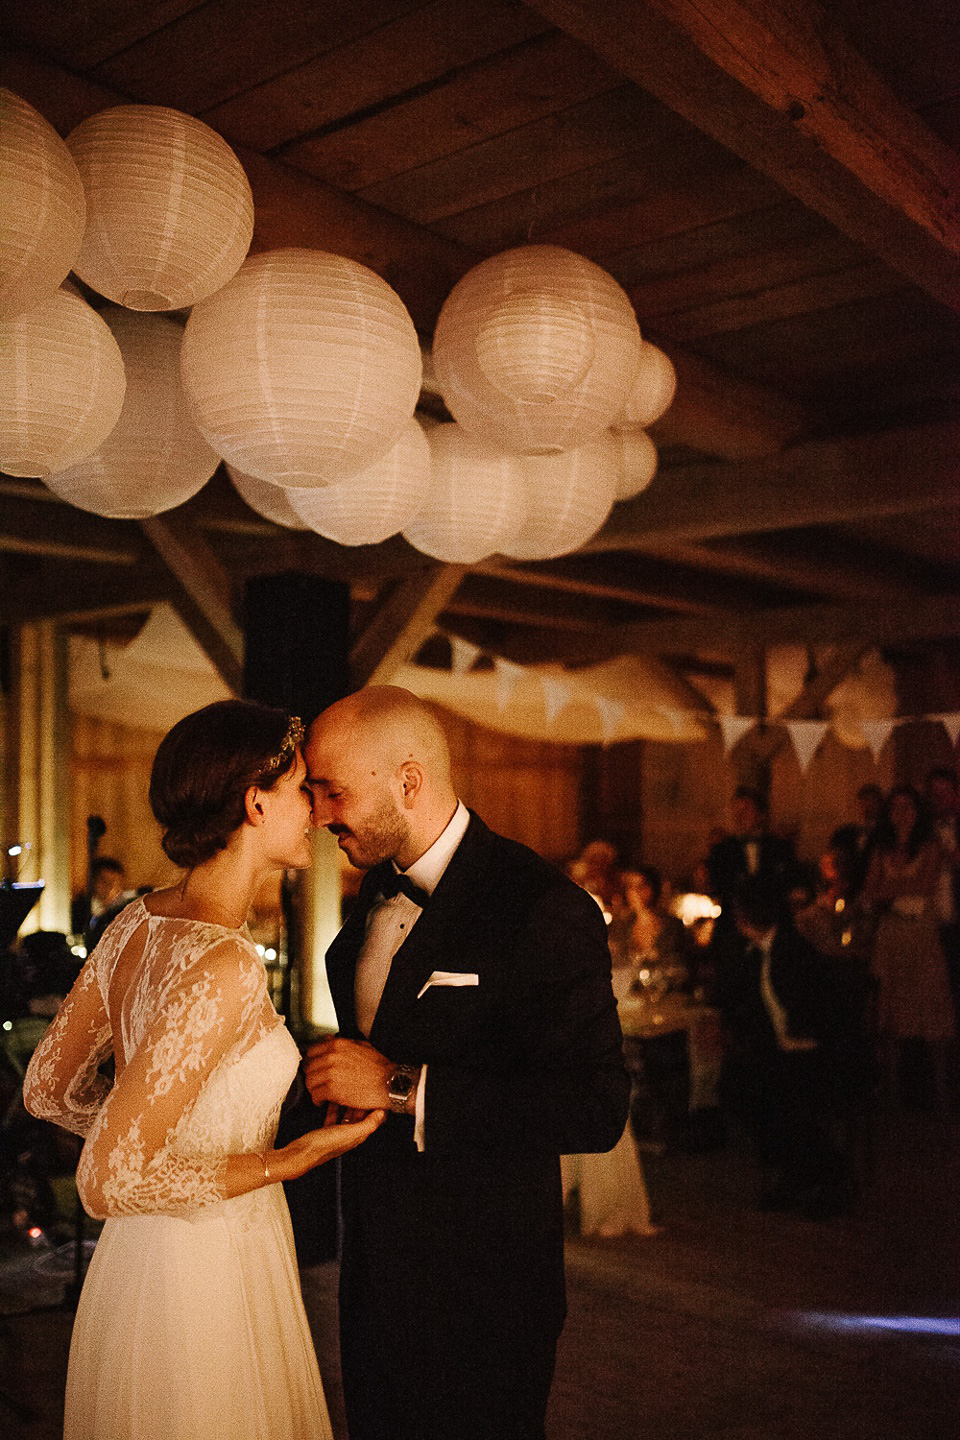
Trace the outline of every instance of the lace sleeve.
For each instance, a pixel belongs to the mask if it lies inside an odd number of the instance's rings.
[[[177,1153],[177,1137],[204,1087],[224,1059],[243,1050],[253,1036],[264,993],[263,971],[255,957],[233,938],[205,951],[200,962],[176,974],[153,1021],[120,1076],[88,1137],[77,1170],[77,1186],[85,1208],[97,1219],[116,1214],[159,1213],[188,1214],[225,1198],[226,1158],[219,1156],[207,1159]]]
[[[24,1083],[24,1104],[31,1113],[84,1136],[89,1132],[111,1088],[110,1081],[98,1072],[98,1067],[112,1051],[112,1032],[97,981],[96,971],[91,957],[34,1053],[28,1067]]]

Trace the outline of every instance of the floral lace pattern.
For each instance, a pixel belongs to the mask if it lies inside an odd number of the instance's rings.
[[[298,1050],[269,1001],[263,965],[250,939],[217,925],[152,915],[142,900],[131,903],[110,925],[34,1055],[27,1073],[23,1096],[30,1111],[87,1137],[76,1176],[86,1210],[97,1218],[121,1214],[166,1213],[187,1217],[225,1199],[226,1156],[270,1144],[282,1099],[297,1070]],[[278,1030],[275,1055],[269,1052],[266,1066],[251,1059],[254,1046]],[[112,1052],[117,1066],[113,1085],[99,1070]],[[249,1083],[256,1074],[256,1104]]]

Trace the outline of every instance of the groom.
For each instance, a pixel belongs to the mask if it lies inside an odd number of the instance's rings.
[[[366,1145],[344,1159],[342,1178],[341,1352],[351,1440],[526,1440],[542,1436],[557,1341],[565,1315],[560,1154],[611,1149],[625,1129],[628,1095],[603,917],[591,897],[527,848],[494,834],[455,797],[445,736],[430,710],[407,690],[372,686],[332,705],[313,723],[305,750],[315,825],[331,829],[351,863],[366,871],[354,909],[326,955],[341,1034],[311,1048],[305,1077],[315,1104],[328,1104],[327,1124],[346,1110],[389,1109],[388,1120]]]

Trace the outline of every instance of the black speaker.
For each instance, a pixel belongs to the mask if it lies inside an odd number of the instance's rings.
[[[297,573],[282,573],[253,578],[246,583],[244,602],[245,655],[243,679],[244,697],[289,710],[309,724],[323,708],[347,694],[350,688],[349,669],[350,590],[348,584]]]

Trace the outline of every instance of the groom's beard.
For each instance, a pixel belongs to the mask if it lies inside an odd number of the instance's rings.
[[[389,801],[385,801],[371,816],[352,827],[334,823],[326,828],[337,837],[340,847],[354,866],[365,870],[394,857],[402,848],[407,836],[407,826],[404,818]]]

